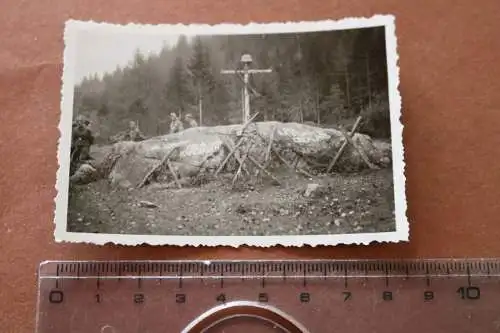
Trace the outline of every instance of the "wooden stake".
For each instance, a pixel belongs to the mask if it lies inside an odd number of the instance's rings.
[[[313,176],[306,171],[296,166],[295,167],[293,166],[280,155],[275,148],[272,148],[272,152],[280,159],[282,163],[286,165],[289,169],[296,171],[303,174],[308,177],[313,178]]]
[[[270,156],[272,148],[272,146],[274,141],[274,137],[277,127],[276,129],[276,125],[273,129],[273,131],[271,133],[268,148],[266,153],[265,160],[266,164],[268,163]]]
[[[313,178],[313,176],[306,171],[302,169],[297,167],[297,165],[300,159],[300,157],[296,155],[293,162],[291,163],[289,162],[283,157],[281,155],[273,145],[274,137],[277,128],[275,127],[272,132],[270,136],[270,139],[268,147],[265,158],[265,162],[263,168],[267,169],[268,166],[271,153],[274,153],[282,163],[292,170],[296,171],[303,174],[308,177]],[[260,171],[261,170],[257,170],[256,175],[257,177]]]
[[[248,155],[248,159],[254,163],[257,167],[274,180],[277,184],[281,184],[278,179],[273,176],[269,171],[265,170],[265,168],[256,161],[252,156]]]
[[[270,163],[270,159],[272,147],[274,140],[274,136],[277,129],[278,128],[274,127],[270,135],[269,143],[268,146],[264,159],[264,168],[266,168],[268,167]],[[260,170],[256,170],[255,176],[258,176],[260,172]],[[264,140],[262,137],[262,136],[259,135],[263,141]]]
[[[173,148],[172,148],[159,163],[150,170],[146,175],[141,182],[137,187],[138,188],[142,188],[146,183],[153,173],[159,169],[170,157],[173,153],[175,151],[179,149],[180,147],[178,146]]]
[[[236,181],[236,180],[240,174],[242,169],[244,165],[245,160],[246,160],[249,155],[249,152],[251,148],[253,145],[253,143],[251,143],[248,147],[245,154],[240,163],[240,165],[238,169],[233,178],[232,183],[232,185],[233,187]]]
[[[347,133],[343,132],[345,138],[354,148],[359,154],[367,166],[371,169],[379,169],[376,165],[372,164],[369,159],[365,152],[364,153],[363,149],[357,146],[352,139]]]
[[[182,187],[182,185],[180,183],[178,178],[177,177],[175,170],[172,166],[169,160],[167,158],[166,163],[167,165],[178,187],[180,190]]]
[[[240,165],[240,167],[243,163],[242,157],[240,155],[239,150],[235,150],[234,155],[235,159],[237,160]],[[242,167],[242,171],[246,173],[246,174],[250,174],[246,168],[244,164]],[[228,146],[231,147],[231,142],[227,142]],[[244,139],[242,142],[246,142]]]
[[[239,156],[235,155],[236,150],[240,146],[244,143],[244,140],[239,140],[237,144],[234,147],[231,143],[224,141],[223,142],[230,151],[229,153],[223,161],[219,166],[214,175],[217,176],[219,173],[227,163],[233,154],[234,155],[236,160],[238,161],[240,165],[242,164],[241,160]]]
[[[260,112],[256,112],[253,116],[249,118],[245,124],[243,126],[241,130],[241,135],[243,135],[243,134],[246,129],[253,121],[257,116],[259,113]]]
[[[231,156],[235,153],[235,151],[242,143],[243,139],[243,135],[245,131],[248,126],[256,117],[259,113],[257,112],[244,124],[241,130],[241,136],[234,149],[230,151],[230,153],[228,155],[220,165],[218,169],[216,170],[215,175],[216,177],[218,174],[227,163],[227,162]]]
[[[334,158],[330,163],[327,169],[327,173],[330,173],[334,166],[337,162],[343,152],[348,144],[348,140],[346,140],[342,145],[338,151]],[[360,116],[359,116],[356,121],[349,134],[349,136],[352,136],[355,132],[361,121],[362,117]]]

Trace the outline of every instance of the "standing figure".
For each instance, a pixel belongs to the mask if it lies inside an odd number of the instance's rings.
[[[90,148],[94,141],[94,136],[89,128],[90,122],[82,117],[78,117],[76,121],[73,123],[72,130],[71,154],[70,167],[71,174],[77,169],[80,163],[91,159],[90,152]]]
[[[143,135],[139,129],[137,123],[134,121],[130,121],[128,131],[126,135],[126,139],[132,141],[140,141],[144,140],[144,136]]]
[[[171,113],[170,115],[171,119],[170,129],[170,133],[176,133],[182,131],[184,128],[182,123],[175,113]]]
[[[190,113],[189,113],[185,115],[185,121],[188,123],[189,127],[198,127],[198,125],[196,121]]]

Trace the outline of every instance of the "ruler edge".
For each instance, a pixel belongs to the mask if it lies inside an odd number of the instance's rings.
[[[278,259],[203,259],[124,259],[117,260],[109,259],[67,260],[44,260],[39,263],[39,268],[46,264],[57,263],[104,263],[108,262],[119,263],[143,263],[147,262],[170,263],[205,263],[209,264],[216,263],[246,263],[269,262],[269,263],[290,262],[296,263],[301,262],[309,263],[316,262],[341,263],[352,262],[421,262],[475,262],[498,261],[500,264],[500,257],[479,258],[469,258],[465,257],[461,258],[453,257],[444,257],[442,258],[362,258],[340,259],[317,258],[311,259],[296,259],[292,258]]]
[[[67,260],[44,260],[39,263],[37,271],[37,285],[35,313],[35,333],[39,333],[41,312],[40,308],[41,302],[42,280],[41,270],[45,265],[56,264],[83,263],[163,263],[170,263],[174,264],[191,263],[201,264],[202,263],[209,265],[214,264],[243,263],[345,263],[398,263],[402,264],[415,263],[443,263],[447,264],[452,263],[496,263],[500,265],[500,257],[493,257],[483,258],[477,257],[473,258],[459,257],[441,257],[439,258],[371,258],[331,259],[327,258],[317,259],[295,259],[291,258],[283,259],[218,259],[211,260],[207,259],[159,259],[155,260],[143,259],[125,259],[115,260],[111,259]],[[64,276],[59,277],[64,279]]]
[[[466,270],[460,270],[465,274],[471,276],[470,264],[495,264],[499,267],[496,275],[500,275],[500,257],[480,258],[458,258],[375,258],[359,259],[355,258],[347,259],[253,259],[216,259],[212,260],[206,259],[159,259],[155,260],[143,259],[125,259],[115,260],[111,259],[85,260],[45,260],[39,263],[37,271],[37,278],[39,282],[45,276],[42,271],[45,266],[50,265],[79,264],[101,264],[105,263],[122,264],[178,264],[187,264],[204,265],[207,267],[223,264],[286,264],[335,264],[339,265],[354,264],[378,264],[385,265],[387,271],[387,265],[396,264],[405,266],[409,264],[420,264],[426,266],[427,274],[432,273],[429,269],[429,264],[438,263],[447,265],[460,264],[466,265]],[[183,275],[175,274],[170,277],[180,277]],[[60,276],[61,280],[66,276]]]

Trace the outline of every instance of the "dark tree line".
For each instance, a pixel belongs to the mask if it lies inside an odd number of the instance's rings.
[[[254,74],[250,78],[251,111],[261,113],[257,121],[276,120],[286,122],[312,122],[326,126],[351,125],[358,115],[363,115],[364,119],[361,131],[373,136],[385,138],[390,137],[389,108],[387,90],[387,70],[384,27],[327,32],[231,36],[198,36],[190,39],[182,35],[174,47],[166,47],[158,54],[146,57],[138,51],[129,65],[106,74],[101,78],[96,76],[87,78],[75,87],[74,104],[75,112],[90,117],[99,140],[104,141],[125,128],[130,120],[137,121],[143,133],[148,136],[160,135],[168,132],[171,111],[182,116],[189,112],[205,126],[236,123],[240,123],[242,118],[241,110],[243,78],[235,75],[220,74],[221,69],[241,69],[240,56],[246,52],[253,57],[252,68],[272,68],[274,72]]]

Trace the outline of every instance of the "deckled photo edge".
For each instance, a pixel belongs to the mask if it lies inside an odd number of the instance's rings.
[[[146,244],[153,246],[172,246],[213,247],[224,246],[237,248],[243,246],[259,247],[264,248],[276,246],[291,247],[298,247],[309,246],[313,247],[322,246],[349,245],[370,245],[376,243],[397,243],[403,241],[399,236],[399,232],[382,232],[374,234],[370,233],[327,235],[307,235],[285,236],[168,236],[146,235],[105,234],[83,233],[72,233],[64,231],[61,236],[64,237],[57,240],[58,242],[79,243],[84,243],[98,245],[104,245],[109,244],[131,246],[138,246]]]
[[[381,14],[370,17],[347,17],[336,20],[331,19],[327,20],[307,21],[288,21],[263,23],[251,22],[246,24],[238,23],[203,24],[203,23],[184,24],[180,23],[168,24],[145,24],[132,22],[125,24],[107,22],[87,21],[77,20],[71,19],[66,22],[65,27],[67,31],[83,29],[88,31],[95,30],[100,32],[119,33],[132,33],[136,34],[139,31],[144,34],[179,35],[235,35],[258,34],[291,33],[340,30],[367,28],[381,26],[389,26],[394,24],[395,17],[390,14]]]
[[[56,240],[66,233],[67,216],[68,208],[69,163],[71,140],[71,125],[73,116],[74,74],[76,47],[76,40],[73,35],[75,32],[75,27],[66,22],[63,34],[63,41],[64,45],[63,52],[63,62],[61,80],[60,118],[58,127],[60,136],[58,142],[57,152],[58,166],[56,181],[56,189],[54,222],[55,226],[54,233]]]
[[[259,23],[237,24],[223,23],[215,25],[199,24],[145,24],[131,23],[123,25],[104,22],[69,20],[65,23],[64,36],[64,49],[61,98],[61,112],[59,126],[60,136],[58,144],[58,164],[56,188],[57,192],[55,200],[56,204],[54,220],[55,226],[54,234],[56,242],[85,243],[101,245],[112,243],[118,245],[140,245],[207,246],[211,247],[220,246],[241,247],[239,246],[269,247],[279,245],[289,247],[339,245],[344,244],[369,245],[373,243],[393,243],[409,241],[409,225],[406,213],[406,198],[404,149],[402,140],[403,128],[401,121],[401,98],[399,88],[399,73],[395,16],[386,14],[369,17],[350,17],[334,20]],[[391,132],[396,219],[396,231],[360,234],[310,235],[282,236],[173,236],[77,233],[66,231],[67,221],[68,183],[69,166],[67,160],[70,154],[73,91],[76,44],[75,35],[80,29],[115,32],[127,30],[134,33],[165,34],[165,28],[170,34],[201,35],[228,34],[233,35],[259,33],[288,33],[352,29],[378,26],[385,26],[386,51],[390,108]]]
[[[400,83],[399,52],[398,54],[396,27],[394,18],[393,16],[385,27],[385,32],[388,79],[389,104],[390,108],[391,130],[391,135],[393,170],[394,201],[395,206],[397,231],[400,232],[405,241],[409,241],[410,233],[407,215],[406,182],[405,169],[405,154],[403,140],[403,134],[404,126],[401,121],[402,111],[402,101],[399,87]]]

